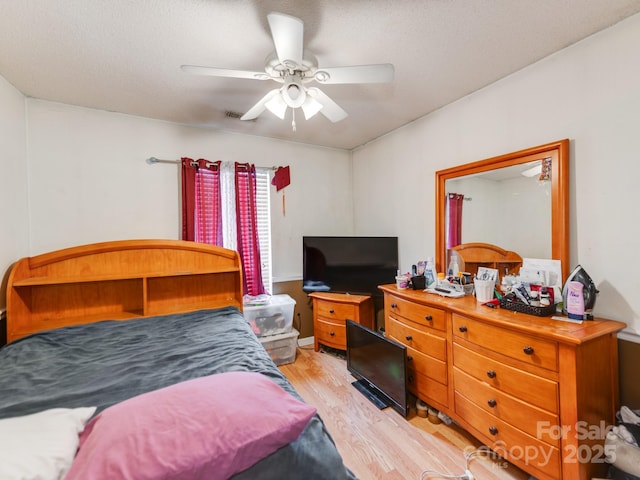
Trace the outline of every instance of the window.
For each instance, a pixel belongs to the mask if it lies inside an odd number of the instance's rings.
[[[197,161],[183,157],[182,164],[183,239],[193,240],[222,246],[239,251],[237,239],[235,172],[234,164],[227,162],[211,162],[201,159]],[[255,168],[255,222],[250,223],[256,227],[260,260],[259,267],[261,272],[263,289],[268,293],[272,293],[270,208],[270,168]],[[257,266],[251,268],[254,248],[252,247],[246,253],[248,258],[245,271],[258,272]],[[252,288],[262,291],[257,284],[249,278],[244,278],[249,292]],[[239,163],[239,173],[245,171]],[[245,193],[241,193],[241,197],[245,197]]]
[[[271,251],[271,230],[270,207],[270,169],[264,168],[256,168],[256,195],[258,222],[259,241],[262,271],[263,285],[268,293],[272,293],[272,274]]]

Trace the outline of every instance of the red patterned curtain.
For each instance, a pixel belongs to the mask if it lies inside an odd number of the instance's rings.
[[[450,249],[460,244],[462,239],[461,231],[462,227],[462,211],[464,196],[463,194],[449,193],[447,196],[447,209],[448,213],[447,220],[447,249]]]
[[[255,166],[247,163],[243,164],[236,162],[235,167],[236,220],[237,224],[237,244],[242,263],[243,270],[244,294],[257,295],[265,293],[265,289],[262,280],[261,264],[257,223],[256,194],[256,173]]]
[[[181,159],[182,169],[182,239],[215,245],[223,246],[220,176],[220,167],[221,161],[211,162],[204,159],[195,160],[185,157]]]

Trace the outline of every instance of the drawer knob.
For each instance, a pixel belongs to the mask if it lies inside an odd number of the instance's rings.
[[[494,426],[490,426],[492,427],[489,427],[489,433],[494,436],[498,434],[498,428]]]
[[[462,326],[459,327],[459,331],[463,333],[467,332],[467,326],[462,325]]]
[[[495,399],[489,399],[491,400],[487,400],[489,401],[487,402],[490,407],[493,408],[497,405],[497,403]]]
[[[396,303],[392,303],[391,306],[391,308],[395,308],[393,309],[397,308],[397,304]]]
[[[334,309],[330,309],[329,312],[330,314],[334,314],[335,312],[335,310]]]
[[[408,335],[405,337],[407,341],[412,341],[412,336],[410,335]]]
[[[425,318],[425,320],[430,321],[434,320],[433,319],[432,315],[426,315]]]
[[[407,361],[409,362],[413,360],[413,357],[411,356],[407,356]]]
[[[523,350],[526,355],[533,355],[534,351],[534,348],[530,346],[525,346]]]
[[[486,373],[488,377],[492,379],[496,378],[497,373],[493,370],[488,370]]]
[[[335,334],[335,332],[334,331],[330,331],[330,336],[334,336]]]

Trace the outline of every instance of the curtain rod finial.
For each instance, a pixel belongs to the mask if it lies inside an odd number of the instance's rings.
[[[145,161],[149,164],[153,164],[158,162],[158,159],[155,157],[150,157]]]

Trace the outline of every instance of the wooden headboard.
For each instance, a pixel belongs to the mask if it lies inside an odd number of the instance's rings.
[[[477,273],[479,266],[498,269],[500,277],[508,273],[517,274],[522,264],[523,260],[521,256],[515,252],[505,250],[495,245],[477,242],[475,243],[468,243],[459,245],[452,248],[457,254],[459,259],[458,264],[460,271],[464,271],[473,274]]]
[[[199,243],[177,240],[123,240],[73,247],[19,260],[12,266],[7,285],[7,342],[38,331],[108,319],[121,320],[227,306],[231,305],[242,309],[242,270],[238,253],[224,248]]]

